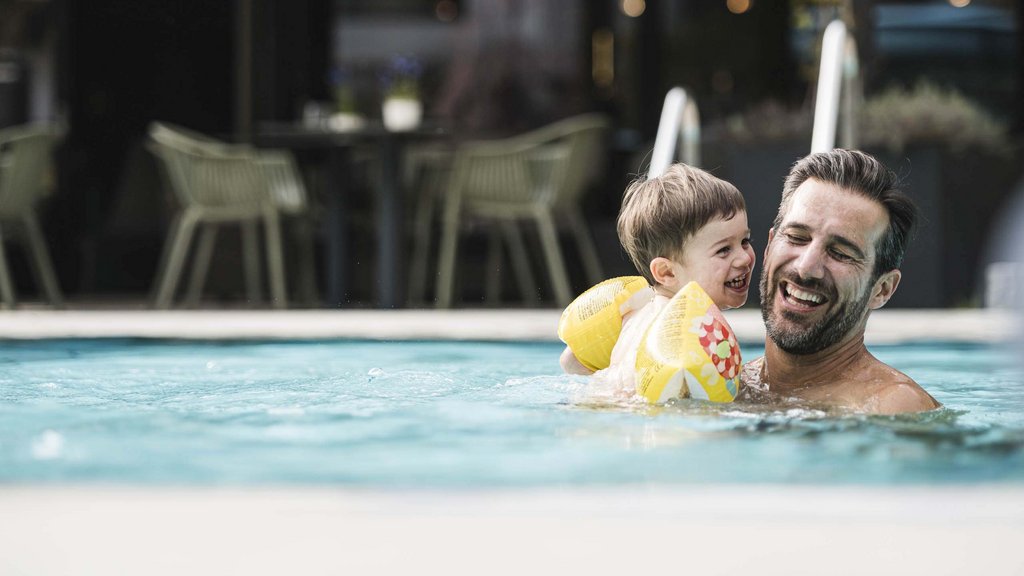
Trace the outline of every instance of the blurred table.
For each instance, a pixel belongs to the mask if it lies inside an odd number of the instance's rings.
[[[439,126],[425,123],[415,130],[400,132],[386,131],[381,124],[372,122],[357,130],[338,132],[290,123],[260,123],[253,137],[253,144],[262,147],[285,148],[294,151],[323,151],[327,156],[325,269],[327,277],[325,303],[329,307],[340,307],[346,303],[348,236],[345,209],[346,197],[350,191],[351,151],[357,145],[377,146],[381,167],[379,186],[374,195],[377,263],[376,272],[377,308],[396,308],[404,302],[404,285],[402,275],[404,269],[402,173],[405,149],[409,143],[446,137],[447,132]]]

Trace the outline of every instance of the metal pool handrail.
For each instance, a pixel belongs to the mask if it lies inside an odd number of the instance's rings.
[[[842,147],[853,148],[856,143],[854,115],[855,99],[859,96],[858,83],[858,60],[855,40],[842,20],[834,20],[827,26],[823,36],[812,135],[811,153],[827,151],[835,148],[837,127],[841,122],[842,128]]]
[[[684,163],[694,166],[700,165],[700,120],[696,100],[684,88],[674,87],[666,94],[648,173],[648,179],[660,176],[678,156]]]

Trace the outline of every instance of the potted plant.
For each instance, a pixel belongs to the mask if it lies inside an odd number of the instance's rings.
[[[362,129],[365,123],[363,117],[358,113],[355,86],[352,73],[347,67],[335,66],[329,71],[328,80],[333,97],[334,111],[328,119],[328,125],[331,130],[342,132]]]
[[[422,73],[422,67],[420,63],[415,57],[405,56],[397,56],[392,58],[388,66],[381,75],[383,93],[382,112],[382,120],[386,129],[392,131],[405,131],[412,130],[419,126],[422,118],[422,104],[420,99],[419,80]]]

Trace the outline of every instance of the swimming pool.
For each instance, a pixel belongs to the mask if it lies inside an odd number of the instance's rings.
[[[871,347],[876,356],[908,373],[947,407],[928,414],[898,417],[841,416],[805,409],[777,409],[684,401],[663,408],[580,403],[587,380],[559,374],[557,343],[316,341],[242,341],[220,342],[134,339],[68,339],[0,342],[0,483],[103,483],[157,485],[319,485],[384,488],[543,487],[769,483],[837,485],[1020,483],[1024,478],[1024,376],[1011,350],[987,344],[930,343]],[[743,356],[754,359],[762,349],[746,344]]]

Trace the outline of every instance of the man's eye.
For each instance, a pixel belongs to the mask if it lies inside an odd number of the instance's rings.
[[[853,259],[852,257],[840,251],[832,250],[831,253],[833,258],[839,261],[845,262],[849,261]]]
[[[804,244],[809,241],[807,237],[795,234],[786,234],[786,239],[790,242],[796,244]]]

